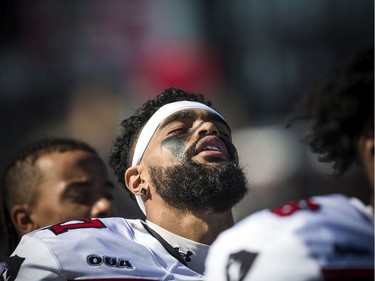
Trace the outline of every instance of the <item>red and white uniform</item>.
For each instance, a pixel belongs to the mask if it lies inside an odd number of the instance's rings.
[[[264,281],[347,280],[374,280],[374,219],[373,212],[356,199],[336,194],[335,195],[319,196],[297,202],[289,202],[279,207],[269,210],[263,210],[251,215],[220,235],[210,248],[206,262],[206,269],[205,274],[208,281],[218,281],[223,280]]]
[[[163,245],[147,231],[140,220],[127,220],[120,218],[106,218],[104,219],[88,219],[76,220],[56,225],[26,234],[10,258],[2,275],[2,280],[57,280],[130,280],[134,281],[151,280],[202,280],[203,276],[189,268],[169,253]],[[188,257],[194,260],[194,255]]]

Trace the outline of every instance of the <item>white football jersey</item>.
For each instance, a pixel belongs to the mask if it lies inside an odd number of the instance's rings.
[[[323,196],[319,196],[296,202],[289,202],[273,209],[260,211],[244,219],[228,230],[222,233],[210,248],[205,264],[206,268],[205,274],[208,281],[218,281],[222,280],[231,281],[237,280],[250,281],[267,281],[348,280],[374,280],[374,219],[373,212],[369,210],[357,199],[351,199],[338,194]]]
[[[23,280],[28,281],[33,280],[98,280],[135,280],[139,281],[146,280],[202,280],[203,276],[187,267],[181,257],[173,256],[151,233],[149,227],[139,220],[126,220],[122,218],[105,218],[103,219],[89,219],[75,220],[52,226],[24,235],[18,246],[7,262],[1,280]]]

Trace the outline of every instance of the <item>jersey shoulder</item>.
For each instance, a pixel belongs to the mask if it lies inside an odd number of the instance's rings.
[[[273,208],[261,210],[249,216],[236,224],[236,225],[219,235],[214,244],[225,244],[229,242],[240,245],[245,244],[255,250],[269,247],[270,244],[281,243],[286,240],[293,241],[304,244],[321,244],[326,243],[331,245],[335,243],[344,244],[351,240],[354,244],[373,245],[374,231],[374,224],[373,215],[369,213],[365,210],[365,206],[361,206],[354,204],[352,199],[340,194],[332,194],[334,195],[317,196],[306,199],[295,201],[290,201]],[[238,239],[238,237],[246,237],[242,239]]]
[[[140,220],[129,220],[121,218],[85,219],[87,218],[65,222],[47,227],[24,236],[13,254],[6,272],[3,276],[17,275],[17,280],[30,280],[28,276],[39,276],[34,280],[112,280],[137,279],[145,276],[152,277],[156,280],[164,280],[167,276],[173,280],[188,276],[195,280],[202,280],[202,276],[188,268],[167,252],[159,241],[149,234],[142,224]],[[17,273],[10,272],[13,268],[17,268]]]
[[[17,276],[17,280],[30,280],[30,276],[35,277],[35,280],[60,280],[73,279],[75,272],[80,272],[86,275],[90,274],[93,267],[98,268],[100,264],[106,263],[117,268],[129,271],[133,269],[133,265],[116,250],[116,245],[118,246],[119,236],[124,241],[125,245],[130,247],[135,244],[128,241],[133,239],[133,230],[129,222],[121,218],[107,218],[103,219],[89,218],[83,218],[52,225],[29,233],[23,236],[19,244],[7,262],[3,275],[4,280]]]
[[[258,278],[248,280],[269,280],[270,274],[276,276],[280,280],[315,280],[326,274],[337,274],[342,268],[347,272],[353,269],[365,274],[373,274],[374,250],[374,230],[373,215],[369,214],[363,204],[353,203],[353,199],[335,193],[334,195],[318,196],[301,200],[287,202],[273,208],[262,210],[247,217],[228,230],[221,234],[211,247],[206,264],[208,280],[213,280],[211,276],[228,275],[232,271],[240,274],[235,268],[241,268],[241,272],[247,272],[251,270],[250,276]],[[217,268],[218,264],[227,271],[219,274]]]
[[[113,217],[111,218],[85,218],[68,221],[49,226],[36,230],[25,235],[27,237],[41,240],[48,244],[51,242],[56,243],[61,240],[61,241],[73,238],[76,241],[86,240],[89,236],[91,241],[97,235],[102,235],[106,233],[110,233],[114,234],[120,232],[130,237],[133,230],[129,221],[119,217]]]
[[[356,226],[360,225],[365,228],[372,229],[374,223],[372,214],[367,211],[365,206],[359,202],[340,194],[331,194],[333,195],[315,196],[310,198],[293,201],[289,201],[272,208],[261,210],[249,216],[238,223],[228,232],[235,231],[246,231],[251,227],[252,231],[270,231],[277,228],[277,234],[281,231],[289,231],[293,232],[299,229],[307,228],[311,229],[318,226],[330,228],[334,226],[339,226],[347,231]]]

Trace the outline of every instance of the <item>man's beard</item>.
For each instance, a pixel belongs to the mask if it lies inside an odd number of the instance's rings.
[[[189,159],[184,160],[182,164],[167,168],[155,167],[150,168],[149,172],[155,186],[157,193],[162,197],[165,202],[174,207],[182,210],[194,212],[206,211],[212,211],[216,213],[222,213],[228,211],[242,199],[247,192],[247,180],[243,171],[234,161],[213,163],[211,166],[195,163]]]

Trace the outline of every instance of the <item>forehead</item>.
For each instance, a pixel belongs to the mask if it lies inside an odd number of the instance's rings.
[[[164,119],[160,124],[159,129],[162,129],[168,125],[176,121],[187,121],[204,120],[211,121],[217,123],[223,124],[225,126],[229,129],[230,129],[229,125],[218,115],[212,112],[202,109],[186,109],[174,113]]]

